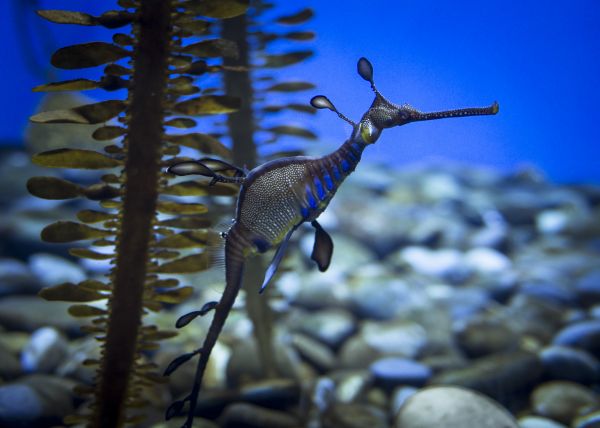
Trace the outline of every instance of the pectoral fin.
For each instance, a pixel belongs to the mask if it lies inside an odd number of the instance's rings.
[[[330,264],[334,245],[331,237],[321,226],[315,219],[311,224],[315,229],[315,239],[311,259],[316,262],[320,271],[323,272],[327,270]]]
[[[262,294],[264,290],[269,283],[276,272],[279,265],[282,260],[290,238],[295,229],[296,228],[292,228],[287,234],[281,243],[276,251],[272,261],[267,270],[265,274],[264,280],[259,292]]]

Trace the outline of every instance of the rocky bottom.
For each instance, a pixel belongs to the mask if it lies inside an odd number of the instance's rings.
[[[508,175],[472,167],[442,165],[417,167],[396,171],[365,164],[347,181],[320,222],[336,243],[330,270],[320,274],[309,258],[313,237],[309,228],[298,235],[286,258],[285,269],[262,298],[269,298],[274,313],[272,366],[263,368],[252,335],[252,325],[243,309],[244,293],[236,304],[212,356],[198,408],[196,427],[328,428],[381,427],[411,428],[441,426],[453,428],[519,427],[524,428],[600,428],[599,374],[600,332],[600,185],[553,185],[532,169]],[[39,243],[36,235],[50,217],[63,218],[74,209],[65,203],[48,205],[11,189],[10,200],[2,201],[5,242],[0,263],[0,427],[50,427],[61,423],[61,418],[85,404],[72,393],[72,386],[92,383],[94,371],[80,362],[99,357],[95,339],[81,335],[78,320],[67,315],[68,304],[44,302],[35,295],[42,287],[99,275],[106,265],[70,260],[61,249]],[[168,403],[187,394],[195,365],[190,362],[171,375],[169,382],[148,391],[147,427],[179,427],[183,418],[161,422]],[[149,321],[169,330],[178,316],[220,296],[223,272],[216,271],[181,278],[198,289],[193,299],[177,307],[150,315]],[[173,357],[198,347],[210,321],[210,316],[195,321],[147,357],[164,367]],[[24,214],[32,205],[44,208],[44,217]]]

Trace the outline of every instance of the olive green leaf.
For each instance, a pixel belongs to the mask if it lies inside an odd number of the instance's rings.
[[[88,305],[71,305],[68,310],[69,314],[75,317],[89,317],[94,316],[105,315],[108,313],[106,310],[96,307]]]
[[[32,157],[32,162],[37,165],[41,166],[57,168],[95,169],[109,168],[118,166],[122,163],[115,159],[94,151],[81,149],[56,149],[37,154]]]
[[[82,221],[84,223],[96,223],[104,221],[111,220],[115,218],[114,214],[93,210],[83,210],[78,212],[76,216],[78,220]]]
[[[245,13],[249,6],[249,0],[204,0],[200,2],[196,0],[191,0],[183,3],[181,6],[189,10],[195,11],[199,14],[207,17],[223,19],[236,17]]]
[[[205,270],[210,266],[210,259],[207,253],[202,253],[200,254],[196,254],[190,255],[150,268],[150,270],[156,273],[170,273],[172,274],[179,273],[177,274],[192,273]]]
[[[69,80],[39,85],[32,89],[33,92],[67,91],[85,90],[98,88],[101,86],[100,82],[95,81],[87,79],[73,79]]]
[[[206,34],[210,27],[210,23],[206,21],[183,15],[179,19],[175,19],[175,25],[185,32],[185,36],[200,35]]]
[[[215,114],[230,113],[235,111],[240,108],[241,101],[239,97],[225,96],[210,95],[190,99],[176,104],[173,108],[175,112],[187,115],[196,115]]]
[[[53,301],[87,302],[100,300],[106,298],[106,296],[93,290],[87,289],[72,283],[64,283],[58,285],[42,289],[38,294],[38,295],[46,300]]]
[[[188,248],[204,248],[208,243],[208,232],[204,230],[199,231],[188,231],[175,234],[166,237],[156,242],[155,246],[161,248],[181,249]]]
[[[214,154],[223,157],[229,157],[231,154],[230,150],[226,147],[217,139],[207,134],[197,133],[187,133],[189,134],[175,135],[166,135],[165,138],[169,142],[192,148],[200,151],[206,154]]]
[[[80,223],[69,221],[58,221],[47,226],[42,230],[41,235],[43,241],[55,243],[65,243],[75,241],[100,238],[113,235],[113,233],[109,231],[94,228]]]
[[[92,134],[92,138],[101,141],[111,140],[123,135],[127,133],[127,129],[123,127],[117,126],[105,126],[96,129]]]
[[[308,50],[298,51],[290,52],[283,54],[265,55],[264,57],[265,61],[263,67],[271,68],[275,68],[284,67],[290,65],[295,64],[304,60],[312,56],[315,52]]]
[[[176,117],[165,122],[165,125],[170,126],[177,128],[191,128],[197,125],[196,121],[192,119],[183,117]]]
[[[295,136],[299,137],[313,140],[317,139],[316,134],[309,130],[295,126],[285,125],[281,126],[276,126],[264,129],[276,134],[285,135]]]
[[[295,81],[297,82],[286,82],[275,84],[271,86],[266,89],[267,91],[286,92],[301,91],[305,90],[314,89],[315,85],[311,83],[307,82]]]
[[[158,291],[153,294],[152,299],[162,303],[177,304],[182,302],[188,298],[193,294],[194,289],[190,286],[185,286],[178,288]],[[157,340],[156,338],[151,340]]]
[[[169,195],[180,196],[205,196],[209,195],[216,196],[230,196],[237,195],[238,191],[238,187],[231,184],[218,183],[211,186],[207,182],[203,183],[196,181],[184,181],[172,185],[166,186],[161,189],[161,193]]]
[[[88,43],[73,45],[58,49],[51,57],[51,62],[54,67],[65,69],[76,69],[92,67],[116,61],[130,55],[130,52],[112,43],[100,42],[92,42]]]
[[[157,205],[157,210],[162,213],[169,214],[202,214],[207,212],[208,210],[207,206],[202,204],[196,203],[182,203],[170,201],[159,201]]]
[[[262,107],[262,111],[266,113],[274,113],[289,109],[293,111],[312,114],[315,114],[317,110],[308,104],[301,104],[291,103],[293,104],[268,106]]]
[[[69,254],[73,256],[81,258],[85,258],[95,260],[108,260],[113,258],[114,256],[113,254],[101,253],[85,248],[73,248],[69,250]]]
[[[182,47],[182,52],[200,57],[215,57],[237,58],[239,54],[237,45],[234,41],[223,39],[208,39],[210,40],[205,40]]]
[[[206,228],[210,227],[212,223],[210,219],[204,217],[198,216],[182,216],[171,219],[159,221],[159,225],[161,226],[177,228],[182,229],[199,229]]]
[[[126,102],[119,100],[108,100],[101,102],[79,106],[70,109],[52,110],[36,114],[30,117],[30,121],[36,123],[66,123],[89,124],[96,124],[105,122],[115,117],[125,110],[126,106]]]
[[[312,40],[316,37],[316,34],[312,31],[292,31],[294,32],[289,32],[283,35],[282,37],[289,40],[301,41],[305,41]]]
[[[276,18],[276,22],[282,24],[299,24],[304,22],[308,20],[314,16],[314,12],[310,8],[306,8],[294,14],[282,16],[277,19]]]
[[[90,26],[96,25],[95,17],[91,15],[85,13],[72,11],[60,10],[39,10],[35,12],[41,17],[47,20],[55,23],[64,24],[72,24]]]
[[[27,182],[27,190],[33,195],[44,199],[59,200],[76,198],[82,194],[83,188],[76,184],[60,178],[47,176],[45,177],[32,177]]]

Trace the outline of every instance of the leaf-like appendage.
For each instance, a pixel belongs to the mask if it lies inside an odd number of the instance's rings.
[[[170,227],[182,229],[188,229],[192,230],[197,229],[202,229],[210,227],[212,225],[212,221],[207,218],[199,216],[181,216],[171,219],[163,220],[159,222],[160,226]]]
[[[58,200],[76,198],[82,194],[83,188],[76,184],[66,180],[55,177],[31,177],[27,183],[27,190],[33,195],[45,199]]]
[[[199,311],[193,311],[183,315],[178,318],[175,324],[176,328],[181,328],[185,326],[191,322],[191,321],[197,317],[202,315],[201,311],[197,310]]]
[[[361,57],[358,62],[357,65],[357,70],[359,75],[365,80],[371,82],[369,83],[373,83],[373,67],[371,63],[365,58]]]
[[[147,287],[152,288],[166,288],[179,286],[180,281],[174,278],[168,278],[166,279],[158,279],[151,281],[147,282]]]
[[[97,129],[93,132],[92,137],[97,140],[102,141],[111,140],[121,136],[127,133],[127,129],[119,126],[105,126]]]
[[[92,104],[88,104],[70,109],[54,110],[43,112],[33,115],[29,120],[35,123],[67,123],[90,124],[96,124],[105,122],[119,115],[126,107],[125,101],[117,100],[109,100]]]
[[[53,301],[84,302],[88,302],[100,300],[106,298],[107,296],[92,290],[81,287],[71,283],[65,283],[54,286],[45,288],[38,293],[38,295],[46,300]]]
[[[162,213],[169,214],[201,214],[205,213],[209,210],[206,205],[197,203],[181,203],[170,201],[159,201],[157,206],[157,210]]]
[[[175,20],[175,25],[182,30],[184,36],[203,35],[209,31],[210,27],[210,23],[204,20],[198,19],[194,17],[185,16],[180,19]]]
[[[174,118],[169,120],[165,122],[165,125],[183,129],[187,128],[191,128],[195,126],[197,126],[197,122],[193,119],[187,118],[177,117],[179,118]]]
[[[181,400],[177,401],[174,401],[167,409],[165,413],[165,420],[168,420],[167,421],[180,414],[185,404],[185,400]]]
[[[82,210],[77,213],[77,217],[81,222],[86,223],[96,223],[104,221],[112,220],[116,217],[114,214],[103,212],[92,210]]]
[[[205,196],[209,195],[216,196],[233,196],[238,194],[239,187],[231,184],[218,183],[212,186],[208,185],[208,183],[201,183],[197,181],[186,181],[167,186],[161,189],[161,193],[168,195],[181,196]]]
[[[105,230],[93,228],[83,224],[69,221],[58,221],[47,226],[42,230],[41,235],[42,239],[47,242],[60,243],[67,243],[82,240],[95,239],[113,235],[113,233]]]
[[[113,29],[122,27],[129,24],[133,21],[134,15],[128,12],[120,10],[114,10],[112,11],[108,11],[104,13],[96,19],[99,24],[107,28]]]
[[[38,10],[36,13],[43,18],[47,20],[55,23],[64,24],[72,24],[90,26],[96,25],[96,21],[94,17],[88,14],[80,12],[61,10]]]
[[[92,42],[83,44],[68,46],[60,49],[55,52],[51,59],[51,63],[56,67],[64,69],[76,69],[92,67],[116,61],[130,55],[130,52],[114,44],[103,42]]]
[[[312,31],[295,31],[293,32],[289,32],[283,35],[284,38],[291,40],[300,41],[304,41],[313,40],[316,36],[316,34]]]
[[[178,288],[165,290],[158,292],[153,296],[153,300],[163,303],[174,304],[178,304],[182,302],[188,298],[193,294],[194,289],[190,286],[185,286]]]
[[[304,22],[308,20],[314,16],[313,10],[309,8],[306,8],[298,12],[290,15],[283,16],[277,19],[276,22],[282,24],[299,24]]]
[[[263,67],[272,68],[279,68],[298,63],[312,56],[315,52],[308,50],[302,50],[304,51],[287,52],[289,53],[282,54],[266,55],[264,56],[265,60]]]
[[[89,186],[84,190],[84,194],[88,199],[97,201],[116,198],[116,197],[120,196],[121,192],[119,188],[111,186],[104,183],[100,183]]]
[[[231,153],[229,149],[222,144],[219,140],[207,134],[197,133],[187,133],[189,134],[173,135],[166,135],[165,139],[170,142],[176,144],[192,148],[200,151],[205,154],[211,154],[226,158],[230,157]]]
[[[276,134],[295,136],[308,139],[314,140],[318,139],[317,138],[316,134],[309,130],[294,126],[285,125],[281,126],[276,126],[268,128],[266,130]]]
[[[103,309],[94,306],[86,305],[71,305],[68,310],[69,314],[75,317],[88,317],[106,315],[107,311]]]
[[[200,57],[218,57],[237,58],[239,54],[237,44],[232,41],[224,39],[209,39],[188,45],[182,48],[182,52]]]
[[[210,260],[207,253],[203,253],[199,254],[195,254],[187,256],[168,262],[162,264],[150,270],[156,273],[181,274],[198,272],[207,269],[210,265]]]
[[[190,10],[196,11],[199,14],[207,17],[223,19],[232,18],[244,14],[249,6],[249,0],[204,0],[200,2],[194,0],[183,3],[183,6]]]
[[[115,254],[109,253],[101,253],[85,248],[73,248],[69,250],[69,254],[73,256],[81,258],[85,258],[95,260],[109,260],[113,258]]]
[[[198,353],[196,352],[190,352],[192,353],[187,353],[179,356],[174,359],[167,367],[164,372],[163,376],[168,376],[172,373],[180,366],[184,363],[188,361]]]
[[[271,86],[266,89],[267,91],[286,92],[290,92],[307,90],[316,88],[314,84],[307,82],[303,82],[297,81],[299,82],[285,82],[276,84]]]
[[[94,151],[81,149],[57,149],[36,154],[32,158],[32,162],[37,165],[41,166],[57,168],[92,169],[101,169],[119,166],[121,162],[115,159]]]
[[[173,108],[176,112],[187,115],[198,115],[217,114],[230,113],[236,111],[240,108],[241,101],[239,97],[224,96],[210,95],[190,99],[176,104]]]
[[[208,243],[208,232],[201,230],[199,231],[188,231],[170,235],[158,241],[155,246],[159,248],[181,249],[188,248],[204,248]]]
[[[291,110],[297,112],[312,114],[316,113],[315,109],[309,105],[303,104],[291,103],[293,104],[282,105],[266,106],[262,108],[262,111],[266,113],[275,113],[280,112],[286,110]]]
[[[68,91],[83,90],[95,89],[101,86],[99,82],[87,79],[73,79],[64,81],[50,83],[36,86],[31,90],[34,92]]]

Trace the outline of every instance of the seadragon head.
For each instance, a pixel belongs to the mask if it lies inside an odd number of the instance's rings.
[[[479,108],[467,108],[426,113],[421,112],[407,104],[397,105],[387,100],[376,88],[373,79],[373,65],[364,57],[359,59],[357,66],[358,74],[365,80],[369,82],[375,94],[375,98],[369,109],[362,117],[359,123],[355,123],[339,112],[328,98],[322,95],[315,96],[311,100],[311,106],[321,109],[325,108],[335,112],[338,116],[352,125],[353,129],[351,139],[364,144],[371,144],[376,142],[383,129],[404,125],[411,122],[457,117],[461,117],[481,115],[493,115],[499,112],[499,106],[497,102],[487,107]]]

